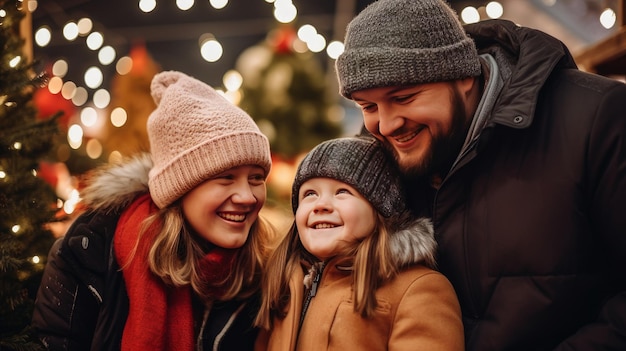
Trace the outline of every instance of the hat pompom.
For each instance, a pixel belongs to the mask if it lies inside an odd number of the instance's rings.
[[[154,100],[157,105],[159,104],[164,93],[169,86],[177,82],[181,77],[185,76],[183,73],[175,71],[168,71],[159,73],[155,76],[151,83],[151,94]]]

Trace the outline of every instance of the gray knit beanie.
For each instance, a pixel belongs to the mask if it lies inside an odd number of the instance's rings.
[[[222,172],[234,167],[246,165],[259,165],[269,174],[271,166],[271,157],[268,139],[263,135],[251,117],[242,110],[229,102],[211,87],[196,79],[177,71],[165,71],[154,76],[151,85],[151,93],[157,107],[149,116],[147,127],[154,167],[149,172],[148,185],[152,199],[160,209],[167,206],[204,181]]]
[[[385,218],[405,211],[405,200],[404,193],[400,184],[400,178],[391,155],[388,155],[379,141],[371,137],[346,137],[334,139],[321,143],[309,152],[299,165],[292,187],[292,207],[294,214],[298,207],[300,186],[309,179],[323,177],[335,179],[353,187],[372,204]]]
[[[344,41],[345,49],[335,62],[341,94],[349,99],[353,92],[365,89],[388,86],[401,86],[462,79],[479,75],[481,71],[476,47],[472,39],[468,37],[454,10],[441,0],[379,0],[369,5],[349,23]]]

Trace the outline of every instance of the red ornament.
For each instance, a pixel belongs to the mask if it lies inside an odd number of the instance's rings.
[[[293,44],[297,36],[295,30],[290,26],[286,25],[279,28],[274,31],[269,39],[270,44],[274,49],[276,53],[281,54],[286,54],[293,53]]]
[[[64,114],[58,119],[59,125],[63,131],[68,129],[69,120],[75,114],[75,106],[71,101],[67,100],[60,94],[52,94],[47,87],[37,89],[33,97],[33,101],[38,111],[38,119],[43,120],[51,117],[60,111]]]

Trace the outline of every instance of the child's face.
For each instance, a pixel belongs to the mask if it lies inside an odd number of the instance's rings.
[[[266,196],[265,171],[260,166],[241,166],[230,169],[203,182],[182,197],[182,207],[183,213],[188,223],[198,236],[218,246],[225,248],[239,248],[246,242],[251,227],[257,218],[258,214],[265,202]]]
[[[334,256],[344,249],[372,234],[375,227],[376,212],[372,205],[355,189],[347,184],[330,178],[313,178],[303,183],[300,188],[298,196],[299,204],[295,214],[295,220],[301,242],[306,249],[320,260],[324,260]]]

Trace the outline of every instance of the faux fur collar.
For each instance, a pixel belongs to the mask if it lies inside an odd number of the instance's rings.
[[[436,264],[436,249],[437,245],[434,236],[434,228],[429,218],[419,218],[402,227],[404,228],[392,234],[390,238],[390,244],[392,256],[398,268],[417,263],[421,263],[431,268],[435,268]]]
[[[107,165],[93,171],[93,172],[86,181],[87,185],[81,194],[84,203],[89,209],[98,210],[103,210],[109,212],[121,210],[127,206],[139,195],[149,192],[148,183],[148,174],[153,165],[150,154],[146,153],[141,153],[120,163]]]
[[[405,217],[401,229],[391,234],[389,243],[395,266],[400,270],[405,267],[419,263],[431,268],[436,269],[436,251],[437,245],[434,236],[434,230],[430,219],[424,217],[422,218],[414,219],[407,222]],[[339,270],[348,272],[352,270],[352,258],[339,258],[331,263]],[[312,263],[303,259],[302,264],[305,271],[310,270]],[[319,268],[312,268],[314,270]]]

